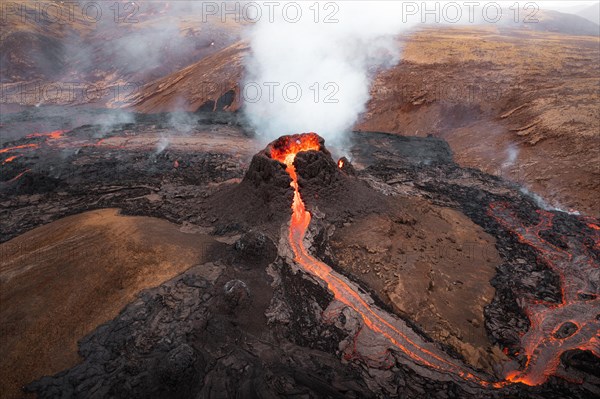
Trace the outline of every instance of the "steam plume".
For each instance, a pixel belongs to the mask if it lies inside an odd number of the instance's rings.
[[[400,58],[400,48],[395,39],[398,34],[409,28],[410,24],[402,22],[400,5],[389,2],[337,2],[335,8],[324,9],[324,3],[319,3],[320,11],[317,23],[314,9],[309,9],[313,2],[302,4],[302,18],[296,23],[289,22],[276,13],[274,23],[264,16],[252,28],[249,33],[252,53],[246,65],[246,77],[243,87],[246,114],[256,130],[266,140],[288,133],[314,131],[335,143],[354,125],[369,99],[369,88],[371,79],[377,69],[393,66]],[[327,16],[332,23],[325,23]],[[271,94],[268,86],[274,86]],[[297,97],[299,87],[302,93]]]

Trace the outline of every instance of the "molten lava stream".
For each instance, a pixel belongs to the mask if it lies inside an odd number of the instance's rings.
[[[5,153],[23,149],[38,148],[39,146],[39,144],[22,144],[24,145],[19,145],[17,146],[4,148],[0,149],[0,153]]]
[[[66,131],[68,130],[56,130],[51,132],[43,133],[33,133],[26,136],[26,138],[45,137],[48,139],[52,139],[55,140],[63,137],[64,133],[68,132]]]
[[[298,180],[294,162],[296,154],[300,152],[320,149],[319,141],[310,134],[306,134],[296,141],[289,142],[285,148],[272,148],[271,157],[285,164],[287,172],[292,180],[290,184],[294,191],[289,236],[289,241],[295,256],[295,261],[306,271],[324,281],[337,300],[357,312],[361,317],[365,325],[388,340],[392,345],[410,358],[417,364],[435,370],[444,374],[455,375],[484,387],[493,387],[498,388],[508,384],[507,382],[490,382],[476,375],[465,366],[452,360],[446,359],[446,355],[432,345],[425,342],[415,333],[396,319],[392,318],[384,312],[366,302],[349,283],[329,266],[310,255],[303,243],[304,237],[311,220],[311,215],[306,209],[299,191]],[[397,327],[391,323],[401,325]]]
[[[19,155],[14,155],[16,156],[11,156],[7,158],[3,161],[3,164],[9,163],[13,161],[19,157]]]
[[[19,179],[25,174],[29,172],[30,170],[31,169],[27,169],[25,170],[14,177],[6,182],[7,183],[11,183],[18,180]]]

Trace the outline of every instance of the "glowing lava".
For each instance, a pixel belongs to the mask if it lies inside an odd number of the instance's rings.
[[[40,146],[37,144],[25,144],[21,145],[0,149],[0,153],[5,153],[14,151],[24,149],[38,148]]]
[[[369,299],[358,293],[358,288],[344,277],[337,273],[329,266],[313,257],[304,246],[304,237],[311,220],[311,215],[307,210],[299,192],[298,179],[294,163],[295,157],[299,152],[320,150],[319,138],[314,132],[301,135],[284,136],[273,144],[270,153],[272,158],[285,164],[287,172],[292,180],[290,184],[294,191],[292,210],[289,232],[289,242],[294,254],[296,262],[307,272],[323,281],[334,295],[335,299],[344,305],[354,310],[362,319],[364,323],[368,328],[386,338],[391,344],[392,349],[401,351],[406,357],[419,366],[424,366],[445,375],[456,376],[484,387],[494,387],[499,388],[509,383],[505,382],[490,382],[479,376],[457,361],[449,359],[447,355],[431,343],[426,342],[402,321],[388,314],[369,303]]]
[[[13,161],[19,157],[19,155],[14,155],[16,156],[11,156],[7,158],[3,161],[3,164],[9,163]]]
[[[65,132],[68,132],[65,130],[56,130],[51,132],[45,133],[33,133],[26,136],[26,138],[45,137],[48,139],[57,139],[62,138]]]
[[[45,133],[33,133],[26,136],[29,139],[39,137],[44,137],[48,140],[55,140],[63,137],[66,130],[56,130],[51,132]],[[0,149],[0,154],[3,153],[12,152],[16,151],[23,150],[35,149],[40,147],[40,145],[36,143],[30,143],[11,147]],[[19,156],[12,156],[4,160],[3,164],[8,163],[12,161]]]
[[[0,154],[5,153],[36,148],[40,147],[39,146],[38,144],[23,144],[25,145],[21,145],[0,149]],[[19,157],[21,156],[19,155],[12,155],[14,156],[10,156],[3,161],[1,165],[4,165],[13,161]]]
[[[25,174],[31,170],[29,169],[27,169],[25,170],[14,177],[8,181],[7,182],[7,183],[11,183],[16,181],[22,177]]]
[[[563,241],[567,249],[560,248],[543,237],[543,233],[552,229],[553,214],[546,211],[538,211],[540,222],[532,226],[524,226],[518,217],[504,204],[491,204],[490,214],[503,226],[514,233],[521,242],[534,248],[549,267],[559,275],[561,286],[561,302],[557,304],[534,301],[525,304],[524,310],[531,322],[530,328],[521,338],[521,344],[528,359],[523,370],[513,371],[506,378],[513,382],[519,382],[529,385],[538,385],[544,383],[549,376],[557,374],[561,355],[567,351],[577,349],[590,351],[596,356],[600,357],[600,293],[592,281],[599,273],[599,266],[592,253],[572,237],[565,236]],[[567,327],[573,330],[561,336],[556,334]],[[598,230],[589,225],[598,236]]]

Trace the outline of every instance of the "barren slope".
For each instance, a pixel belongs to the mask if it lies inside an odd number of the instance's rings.
[[[123,102],[127,96],[136,94],[145,84],[179,70],[238,41],[243,23],[232,20],[222,21],[220,17],[202,15],[198,3],[136,2],[133,7],[120,2],[119,21],[115,20],[115,6],[111,3],[94,3],[87,8],[99,11],[98,21],[94,22],[94,11],[84,12],[86,4],[69,3],[72,8],[62,3],[54,5],[27,0],[7,4],[5,17],[0,20],[1,80],[4,86],[1,102],[10,106],[48,104],[92,104],[96,106],[121,107],[129,105]],[[22,14],[21,7],[29,12],[25,18]]]
[[[239,88],[238,83],[241,79],[243,67],[243,60],[248,50],[247,44],[238,42],[194,64],[144,86],[139,92],[128,100],[137,111],[154,113],[171,111],[175,110],[196,111],[200,109],[213,111],[218,110],[227,110],[234,111],[239,108]]]
[[[372,99],[358,128],[422,136],[432,134],[442,137],[449,142],[459,163],[509,178],[538,193],[552,205],[566,209],[571,208],[594,215],[600,212],[596,198],[600,183],[598,164],[600,152],[600,109],[598,105],[598,88],[600,84],[600,39],[596,37],[559,35],[521,31],[501,34],[494,29],[482,30],[447,29],[423,31],[413,35],[406,45],[402,62],[396,67],[379,75],[372,88]]]
[[[77,341],[99,325],[111,319],[143,289],[156,286],[196,264],[204,263],[216,241],[203,234],[187,234],[179,231],[177,226],[160,219],[119,216],[116,210],[105,209],[72,216],[38,228],[1,245],[2,261],[0,268],[1,298],[0,316],[2,341],[0,348],[0,356],[3,360],[1,389],[5,398],[18,398],[20,386],[42,376],[55,373],[78,363]]]

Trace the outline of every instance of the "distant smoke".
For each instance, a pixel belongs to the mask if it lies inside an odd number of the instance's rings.
[[[198,125],[199,115],[187,112],[177,111],[169,114],[168,122],[169,126],[176,134],[180,134],[187,135]]]
[[[164,136],[161,136],[161,137],[157,143],[156,148],[155,154],[158,155],[162,153],[168,146],[169,145],[169,141],[168,137]]]
[[[511,144],[510,144],[506,151],[507,157],[506,155],[506,160],[503,162],[502,167],[503,171],[513,166],[515,163],[518,157],[520,150],[515,145]]]
[[[280,12],[275,14],[274,23],[264,16],[248,31],[252,52],[246,66],[246,75],[243,87],[244,111],[259,135],[268,140],[284,134],[315,131],[330,141],[335,142],[356,123],[368,100],[371,79],[378,69],[392,66],[399,61],[400,49],[396,37],[412,24],[402,23],[401,6],[392,2],[337,2],[325,10],[325,5],[335,3],[318,3],[320,8],[317,23],[314,3],[302,3],[302,16],[296,24],[285,20]],[[327,18],[331,21],[337,18],[338,22],[324,23]],[[296,16],[292,10],[287,15]]]
[[[537,206],[545,210],[550,211],[556,211],[566,213],[573,215],[579,215],[581,214],[578,210],[574,209],[565,209],[565,207],[559,203],[556,202],[556,200],[553,201],[554,205],[552,205],[540,195],[531,191],[527,188],[522,186],[519,190],[523,194],[531,198],[535,202]]]
[[[157,155],[163,152],[171,143],[173,137],[190,135],[193,130],[197,128],[200,118],[197,114],[185,112],[178,112],[169,113],[168,118],[168,125],[167,132],[162,134],[156,146],[156,150],[155,154]]]
[[[225,23],[217,16],[203,14],[204,2],[196,1],[152,2],[44,2],[7,2],[6,15],[0,16],[2,21],[7,20],[6,36],[3,28],[0,82],[15,83],[2,99],[7,102],[40,106],[53,104],[72,105],[93,103],[108,107],[128,107],[144,85],[190,65],[239,40],[241,24]],[[20,82],[29,82],[26,89],[20,89]]]
[[[135,123],[135,117],[132,113],[121,110],[115,110],[109,113],[104,113],[96,117],[91,123],[91,124],[100,126],[96,134],[96,137],[103,137],[110,132],[116,127],[124,124]]]

